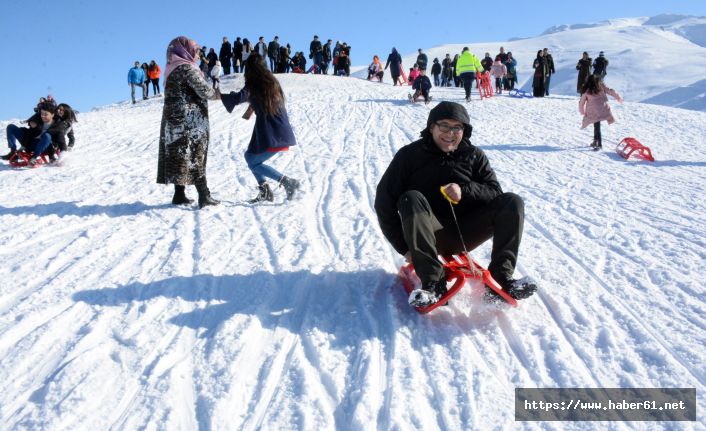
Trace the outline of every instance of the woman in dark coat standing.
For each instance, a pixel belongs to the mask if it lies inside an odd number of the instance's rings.
[[[548,67],[544,57],[543,56],[543,51],[539,50],[536,58],[533,63],[534,72],[533,81],[532,88],[533,86],[533,97],[545,97],[545,90],[546,78],[548,74]]]
[[[577,93],[581,94],[584,85],[589,75],[591,75],[592,64],[592,60],[589,56],[587,52],[583,52],[582,58],[578,62],[576,66],[576,70],[578,70],[577,89]]]
[[[394,46],[392,50],[387,59],[386,65],[384,69],[387,70],[388,67],[391,67],[390,72],[394,86],[398,85],[399,76],[400,76],[402,58]]]
[[[286,111],[284,94],[280,85],[275,76],[267,68],[264,62],[260,61],[259,56],[250,56],[245,62],[245,84],[242,90],[225,95],[221,95],[221,99],[228,112],[232,112],[236,105],[247,102],[256,114],[256,122],[248,148],[245,154],[245,159],[258,184],[258,195],[249,202],[254,203],[265,201],[274,201],[273,193],[265,178],[271,178],[284,188],[287,200],[293,199],[300,186],[299,181],[284,175],[264,163],[279,152],[288,150],[290,146],[296,145],[296,140]]]
[[[209,137],[208,99],[217,99],[217,94],[205,80],[197,66],[199,55],[199,48],[196,42],[181,35],[170,42],[167,51],[167,62],[165,77],[163,114],[160,132],[157,183],[164,184],[174,184],[175,190],[172,203],[176,205],[193,203],[185,194],[185,186],[195,184],[199,195],[199,207],[216,205],[220,202],[211,198],[206,179],[206,168]]]

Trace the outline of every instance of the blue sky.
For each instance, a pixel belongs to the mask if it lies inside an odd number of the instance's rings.
[[[451,43],[501,42],[513,37],[534,37],[552,25],[587,23],[613,18],[651,16],[663,13],[677,13],[706,16],[706,4],[703,0],[681,1],[615,1],[597,0],[590,2],[511,0],[455,3],[474,5],[451,7],[455,2],[406,0],[397,2],[383,1],[326,2],[318,0],[201,2],[175,1],[123,1],[37,0],[31,1],[3,0],[0,10],[0,32],[8,50],[0,68],[1,95],[0,119],[27,118],[38,98],[48,93],[84,112],[94,107],[129,99],[130,93],[126,78],[127,72],[135,60],[144,61],[155,60],[163,67],[167,42],[183,33],[205,46],[219,48],[223,35],[232,40],[239,36],[254,40],[263,35],[268,42],[276,34],[295,50],[306,50],[315,33],[321,38],[345,41],[352,46],[351,57],[354,65],[367,64],[374,54],[386,55],[393,45],[404,55],[422,48]]]

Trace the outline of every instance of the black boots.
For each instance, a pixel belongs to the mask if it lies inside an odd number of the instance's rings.
[[[248,201],[250,203],[256,203],[266,201],[273,202],[273,194],[269,186],[265,181],[258,186],[258,195],[254,198]]]
[[[199,208],[201,209],[207,206],[214,206],[220,204],[220,201],[216,200],[211,197],[210,192],[207,186],[207,181],[205,176],[204,176],[197,179],[195,184],[199,195],[198,204],[199,202]]]
[[[8,154],[1,156],[0,155],[0,159],[5,160],[9,160],[13,158],[17,153],[17,151],[15,150],[11,150]]]
[[[188,198],[185,193],[185,185],[179,185],[175,184],[174,186],[175,192],[172,200],[172,204],[177,205],[187,205],[193,203],[193,200]]]
[[[280,186],[284,187],[286,194],[286,200],[292,200],[295,196],[300,187],[300,181],[284,176],[280,179]]]

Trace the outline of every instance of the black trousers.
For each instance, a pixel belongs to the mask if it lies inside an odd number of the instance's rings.
[[[460,79],[462,80],[464,89],[465,91],[466,98],[470,97],[471,94],[472,84],[475,79],[475,73],[473,72],[465,72],[460,74]]]
[[[521,197],[513,193],[503,193],[485,205],[463,215],[457,214],[459,225],[467,251],[473,250],[489,239],[493,239],[491,259],[488,269],[493,277],[500,282],[511,278],[516,265],[519,247],[522,238],[524,219],[524,203]],[[397,202],[397,208],[401,218],[403,235],[409,249],[415,270],[423,283],[440,280],[445,277],[443,266],[437,255],[448,255],[462,252],[463,248],[454,220],[439,220],[433,213],[424,195],[414,189],[404,193]]]
[[[602,143],[601,128],[600,122],[595,122],[594,124],[593,122],[594,130],[594,142],[595,140],[600,147]]]

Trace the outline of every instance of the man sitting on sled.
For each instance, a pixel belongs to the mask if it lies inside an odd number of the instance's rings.
[[[491,260],[488,269],[493,277],[508,294],[517,299],[527,298],[536,291],[536,285],[528,279],[512,279],[523,229],[524,213],[524,201],[516,194],[503,192],[483,151],[470,143],[472,128],[466,108],[459,104],[443,101],[430,111],[426,127],[421,133],[421,139],[401,148],[394,157],[377,186],[375,208],[383,234],[397,251],[412,263],[422,283],[421,289],[416,289],[410,293],[410,305],[421,307],[436,303],[446,291],[446,273],[438,256],[456,254],[476,248],[488,239],[493,238]]]

